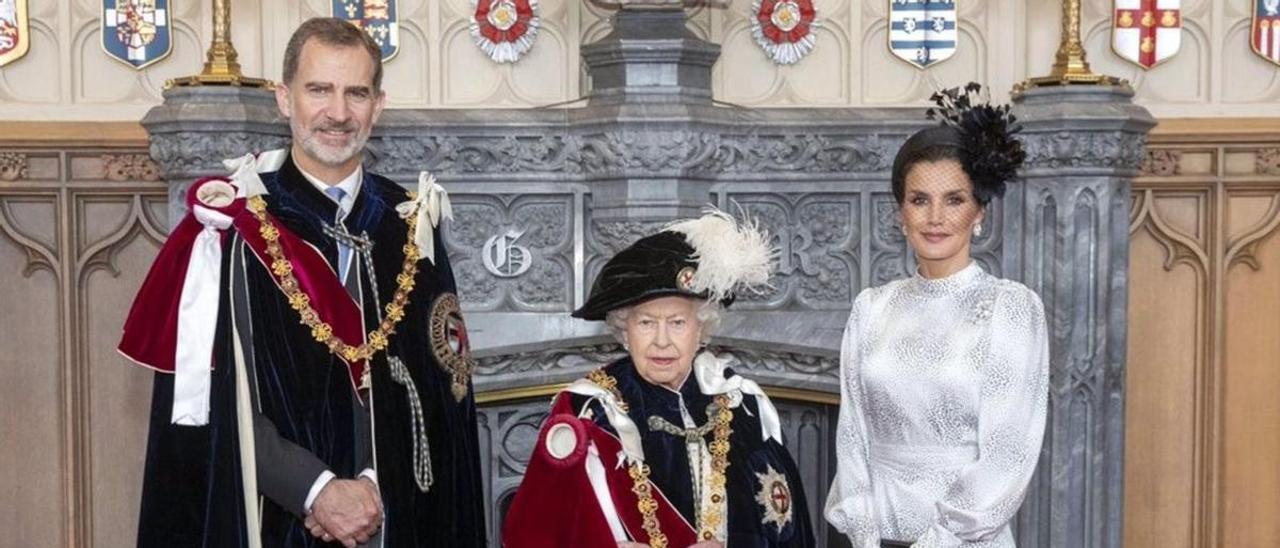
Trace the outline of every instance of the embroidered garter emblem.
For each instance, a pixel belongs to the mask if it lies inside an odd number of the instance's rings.
[[[461,314],[457,296],[452,293],[442,293],[431,306],[430,340],[432,351],[437,362],[451,377],[451,390],[455,400],[461,402],[467,395],[469,382],[475,365],[470,355],[469,342],[465,323]]]
[[[792,504],[791,493],[785,476],[777,471],[770,465],[766,465],[766,473],[755,473],[761,484],[761,488],[755,497],[763,510],[762,525],[774,524],[780,534],[784,527],[791,522],[792,514]]]
[[[684,267],[677,273],[676,280],[676,284],[679,289],[691,292],[696,271],[693,267]]]

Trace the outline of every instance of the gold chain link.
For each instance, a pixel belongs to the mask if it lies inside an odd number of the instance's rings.
[[[709,416],[707,420],[715,420],[713,441],[709,445],[709,451],[712,457],[712,470],[709,478],[712,506],[703,509],[700,536],[702,540],[712,540],[724,518],[719,509],[726,496],[726,471],[729,465],[727,457],[730,447],[732,412],[729,408],[729,397],[723,394],[715,396],[716,410],[713,417]],[[649,538],[649,547],[654,548],[667,548],[669,541],[660,528],[656,515],[658,505],[653,497],[649,481],[649,467],[642,463],[633,463],[629,468],[629,474],[633,482],[632,492],[638,497],[637,506],[642,516],[642,526]],[[600,369],[588,372],[588,380],[609,391],[622,412],[628,412],[628,407],[617,388],[617,380]]]
[[[402,271],[397,277],[398,286],[391,301],[385,308],[385,316],[376,329],[368,333],[365,343],[358,346],[351,345],[334,335],[332,326],[320,319],[318,314],[310,304],[310,297],[300,290],[292,262],[284,256],[279,243],[280,232],[268,217],[266,201],[259,195],[248,200],[248,207],[260,224],[259,234],[266,242],[266,251],[272,262],[270,267],[290,305],[300,316],[300,322],[310,328],[312,337],[318,342],[348,362],[367,361],[388,345],[390,335],[394,333],[396,326],[404,316],[404,308],[414,287],[419,256],[417,246],[413,244],[417,215],[411,215],[408,219],[408,238],[403,250],[405,256]]]

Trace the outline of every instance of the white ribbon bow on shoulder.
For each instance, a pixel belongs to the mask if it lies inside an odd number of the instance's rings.
[[[776,409],[761,387],[755,382],[736,374],[726,379],[724,375],[726,367],[732,360],[719,358],[709,351],[703,351],[694,361],[693,368],[696,379],[702,392],[708,395],[731,394],[738,392],[755,396],[760,415],[761,433],[764,440],[773,439],[781,445],[782,439],[780,419]]]
[[[412,199],[395,206],[401,217],[407,219],[417,214],[417,224],[414,237],[414,242],[421,256],[425,257],[434,264],[434,231],[439,225],[442,219],[453,219],[453,214],[448,194],[444,187],[437,183],[433,175],[426,171],[422,171],[419,176],[417,193]]]
[[[240,157],[223,160],[223,165],[232,172],[229,177],[239,189],[239,197],[250,198],[269,193],[258,174],[278,170],[282,166],[288,152],[283,149],[277,149],[256,154],[247,153]]]
[[[642,443],[638,428],[614,396],[612,391],[598,385],[586,378],[582,378],[575,381],[566,388],[568,392],[597,399],[604,410],[609,423],[615,430],[622,448],[622,455],[618,460],[618,466],[644,462],[644,455]]]

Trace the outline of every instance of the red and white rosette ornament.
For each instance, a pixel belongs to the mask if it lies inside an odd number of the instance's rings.
[[[490,58],[499,63],[514,63],[532,47],[538,33],[540,22],[537,12],[538,7],[537,0],[473,0],[476,7],[470,26],[471,33],[477,44]]]
[[[754,0],[753,9],[752,33],[757,42],[776,64],[794,64],[810,52],[815,44],[814,30],[821,25],[815,18],[815,11],[812,0]]]

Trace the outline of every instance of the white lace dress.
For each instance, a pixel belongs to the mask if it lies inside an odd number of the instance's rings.
[[[932,280],[917,276],[862,291],[856,299],[845,331],[841,359],[842,402],[837,429],[837,473],[824,510],[826,519],[858,548],[878,547],[880,538],[914,543],[919,547],[1013,548],[1015,544],[1008,524],[1018,509],[1040,454],[1047,409],[1049,351],[1042,303],[1036,294],[1017,282],[995,278],[974,263],[947,278]]]

